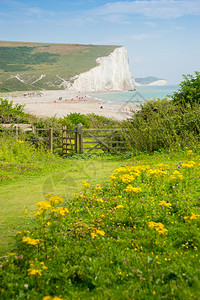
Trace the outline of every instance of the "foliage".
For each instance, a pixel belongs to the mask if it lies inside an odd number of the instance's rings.
[[[76,128],[78,125],[78,124],[82,123],[82,124],[84,128],[88,128],[90,124],[90,123],[87,116],[83,114],[79,113],[71,113],[65,117],[65,120],[67,120],[71,122],[71,124],[73,124]]]
[[[35,47],[31,47],[24,46],[20,47],[0,47],[0,58],[1,56],[0,68],[6,72],[14,72],[25,71],[33,69],[30,65],[44,64],[44,63],[48,64],[52,64],[58,60],[59,56],[58,54],[51,54],[47,52],[37,53],[31,53],[37,48]]]
[[[13,105],[13,101],[9,101],[6,99],[4,99],[0,98],[0,123],[25,123],[29,121],[30,115],[25,113],[24,110],[24,105],[17,104]]]
[[[43,164],[47,161],[55,161],[55,156],[50,153],[47,153],[45,149],[41,146],[36,148],[32,143],[22,140],[16,140],[16,137],[9,133],[4,133],[0,138],[0,183],[9,180],[13,180],[25,174],[29,174],[39,172]]]
[[[178,91],[173,94],[172,98],[175,104],[180,104],[184,107],[193,107],[200,104],[200,72],[195,71],[195,76],[194,76],[190,74],[187,75],[183,75],[184,80],[180,83],[180,87]]]
[[[159,151],[162,149],[167,149],[176,147],[177,145],[183,147],[190,143],[198,141],[200,130],[200,107],[196,105],[186,110],[180,105],[174,105],[174,102],[166,99],[161,100],[160,99],[149,101],[141,107],[141,110],[135,113],[130,121],[125,122],[125,128],[130,128],[128,133],[130,137],[127,141],[129,144],[130,149],[135,149],[141,151]]]
[[[20,298],[39,299],[85,299],[158,299],[162,298],[187,299],[198,299],[200,295],[200,273],[198,268],[200,235],[199,230],[200,225],[199,200],[197,196],[200,188],[198,175],[200,166],[199,153],[199,147],[192,150],[186,149],[183,160],[179,160],[180,154],[176,154],[178,159],[176,163],[152,161],[152,157],[146,155],[146,163],[141,164],[138,160],[114,170],[109,183],[101,185],[93,182],[84,181],[82,192],[69,199],[56,195],[47,194],[43,200],[37,203],[37,210],[34,214],[36,228],[30,229],[25,226],[16,235],[16,248],[5,257],[1,259],[0,274],[0,291],[2,299]],[[25,209],[25,218],[28,213]]]

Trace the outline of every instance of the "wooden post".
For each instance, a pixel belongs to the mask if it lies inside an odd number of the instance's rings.
[[[16,137],[17,141],[18,140],[18,136],[19,130],[18,129],[18,125],[16,125],[14,126],[14,130]]]
[[[78,125],[78,132],[79,146],[79,153],[82,154],[83,152],[83,132],[82,128],[83,130],[82,125],[81,123],[79,124]]]
[[[35,127],[36,126],[32,125],[32,133],[35,134]]]
[[[62,128],[62,155],[66,155],[67,153],[67,128],[68,127],[64,126]]]
[[[53,128],[49,128],[49,151],[52,152],[53,152]]]
[[[74,150],[76,154],[78,151],[78,128],[75,132],[75,149]]]

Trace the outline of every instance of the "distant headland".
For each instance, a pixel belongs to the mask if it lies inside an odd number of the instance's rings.
[[[167,85],[167,80],[162,78],[152,77],[154,76],[147,76],[149,77],[141,78],[135,78],[134,81],[134,85],[137,86],[162,86]]]

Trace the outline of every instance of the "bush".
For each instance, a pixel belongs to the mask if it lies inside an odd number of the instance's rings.
[[[196,77],[192,75],[188,74],[189,75],[183,75],[183,76],[185,80],[180,83],[180,88],[177,93],[176,91],[173,95],[172,98],[175,104],[180,104],[184,107],[188,107],[188,105],[192,107],[200,104],[200,72],[195,72]]]
[[[183,110],[182,105],[174,105],[174,102],[166,99],[162,100],[158,99],[159,100],[149,101],[141,107],[141,110],[135,113],[131,121],[125,122],[125,127],[129,127],[129,145],[131,149],[136,149],[140,151],[157,151],[161,149],[167,149],[176,145],[185,146],[189,142],[197,141],[200,133],[200,121],[199,117],[200,113],[200,107],[198,106],[187,108],[187,110]]]
[[[25,113],[24,110],[25,105],[23,105],[17,104],[13,105],[13,101],[10,101],[10,102],[6,99],[4,99],[0,98],[0,123],[25,123],[29,121],[30,115]]]

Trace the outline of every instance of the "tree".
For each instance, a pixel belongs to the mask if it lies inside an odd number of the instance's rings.
[[[200,72],[195,71],[195,76],[189,74],[187,75],[183,75],[184,79],[185,80],[180,83],[180,89],[179,87],[178,91],[173,94],[172,98],[175,104],[180,104],[185,107],[190,106],[192,107],[200,104]]]

